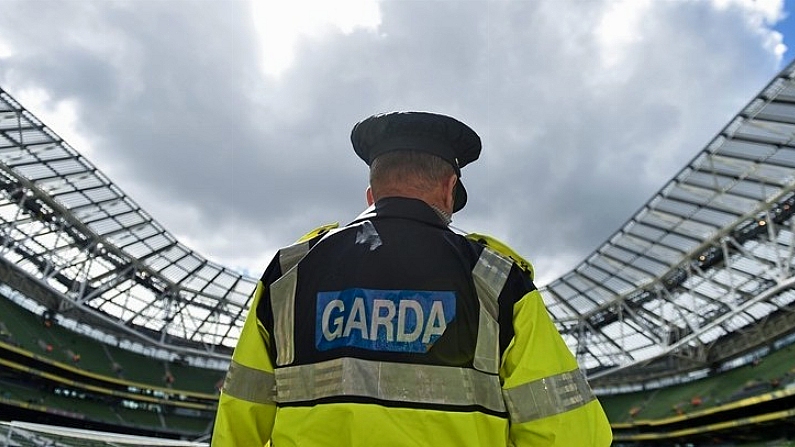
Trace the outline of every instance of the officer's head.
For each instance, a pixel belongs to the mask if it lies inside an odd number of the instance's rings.
[[[449,116],[424,112],[392,112],[372,116],[356,124],[351,132],[351,140],[355,151],[370,167],[370,189],[368,193],[368,200],[391,196],[404,196],[420,198],[436,197],[435,204],[450,214],[461,209],[466,204],[467,194],[460,180],[461,168],[478,158],[481,150],[481,141],[477,134],[465,124]]]

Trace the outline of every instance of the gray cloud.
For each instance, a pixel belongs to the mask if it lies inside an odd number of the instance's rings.
[[[5,0],[0,18],[0,40],[13,48],[13,55],[0,59],[0,84],[12,94],[32,88],[45,89],[52,104],[69,99],[77,105],[77,128],[92,144],[92,161],[174,234],[209,258],[256,274],[274,251],[320,223],[349,220],[362,209],[367,178],[363,163],[351,151],[347,133],[355,122],[375,112],[400,109],[435,110],[455,115],[475,128],[485,141],[482,159],[463,171],[471,202],[454,223],[467,230],[495,234],[535,262],[543,282],[569,270],[607,238],[708,142],[780,67],[780,61],[765,44],[770,35],[764,24],[751,26],[748,11],[736,5],[721,9],[708,2],[649,2],[637,18],[639,26],[613,45],[603,39],[601,23],[624,4],[609,1],[423,2],[382,2],[382,25],[345,34],[332,30],[299,40],[292,66],[277,79],[260,74],[261,55],[246,2],[34,2]]]

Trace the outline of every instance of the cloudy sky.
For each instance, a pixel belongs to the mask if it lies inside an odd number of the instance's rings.
[[[507,242],[535,264],[540,284],[545,284],[574,267],[600,245],[707,144],[792,58],[794,35],[784,0],[526,0],[242,1],[177,0],[99,1],[0,0],[0,86],[52,128],[186,245],[217,262],[257,276],[277,249],[327,221],[347,222],[363,210],[367,170],[350,148],[349,133],[354,123],[374,113],[393,110],[429,110],[454,115],[476,129],[485,144],[481,159],[463,170],[470,203],[453,218],[457,229],[491,234]]]

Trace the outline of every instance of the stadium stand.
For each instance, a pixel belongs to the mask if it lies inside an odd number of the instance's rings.
[[[639,419],[660,419],[697,412],[780,390],[795,388],[795,346],[791,345],[771,353],[755,362],[683,384],[631,393],[603,396],[599,396],[611,421],[618,423],[630,423]]]
[[[197,439],[209,432],[217,398],[213,390],[223,372],[192,367],[182,364],[172,365],[188,379],[182,383],[174,382],[170,388],[163,383],[164,361],[114,347],[110,349],[97,341],[62,328],[56,322],[46,327],[40,318],[9,300],[3,298],[0,302],[0,311],[7,330],[6,341],[0,342],[0,390],[2,394],[0,415],[18,415],[22,409],[30,415],[26,419],[38,422],[56,421],[67,426],[82,427],[113,427],[114,432],[151,435],[181,439]],[[117,376],[111,367],[112,361],[107,354],[113,351],[113,360],[124,365],[125,377],[129,371],[129,378]],[[84,353],[79,362],[75,362],[63,352],[69,350]],[[51,351],[43,348],[42,340],[55,346]]]

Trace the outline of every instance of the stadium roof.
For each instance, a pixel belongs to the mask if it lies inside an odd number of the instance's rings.
[[[795,295],[791,290],[795,234],[793,223],[795,176],[795,65],[790,65],[774,78],[724,129],[610,238],[576,268],[541,289],[548,307],[582,366],[594,372],[609,372],[673,353],[702,351],[733,333],[758,326],[792,307]],[[0,88],[0,268],[0,281],[13,286],[59,315],[80,321],[120,337],[133,336],[151,344],[212,356],[226,357],[238,338],[255,280],[212,262],[179,242],[93,165]],[[795,324],[787,323],[779,332],[793,331]],[[705,353],[700,362],[715,360]]]
[[[705,349],[723,337],[765,321],[795,300],[792,288],[793,250],[795,243],[793,229],[795,166],[795,65],[790,65],[774,78],[724,129],[610,238],[574,269],[542,289],[549,309],[585,368],[609,370],[685,349]]]
[[[0,236],[2,260],[15,265],[31,276],[62,292],[64,301],[41,303],[63,315],[78,314],[81,321],[93,315],[93,323],[108,328],[123,328],[132,335],[144,334],[148,341],[166,345],[183,338],[212,353],[217,345],[235,346],[249,298],[256,284],[255,280],[210,261],[179,242],[93,165],[0,88],[0,190]]]

